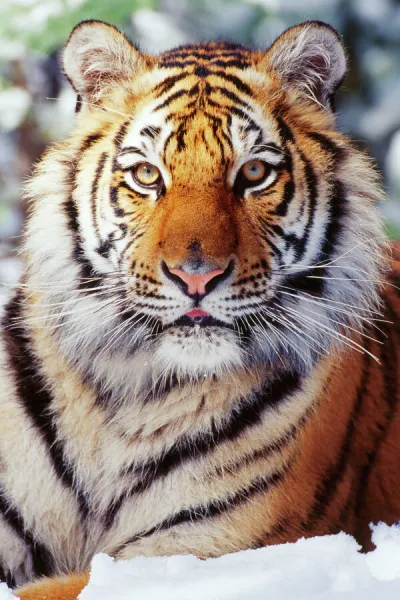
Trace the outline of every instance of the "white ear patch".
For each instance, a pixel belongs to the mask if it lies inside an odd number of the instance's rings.
[[[62,60],[65,73],[77,93],[83,96],[98,99],[111,84],[117,80],[133,78],[145,63],[146,57],[140,53],[122,33],[112,26],[99,21],[86,21],[76,26],[72,32],[63,52]]]
[[[288,29],[274,42],[267,54],[270,64],[281,76],[288,85],[303,90],[307,96],[329,108],[331,107],[333,95],[345,76],[347,63],[343,46],[339,36],[333,28],[326,24],[314,20]]]

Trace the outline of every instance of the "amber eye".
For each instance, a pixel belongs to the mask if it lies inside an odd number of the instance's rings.
[[[241,170],[243,175],[248,181],[252,183],[257,182],[263,179],[266,174],[267,168],[266,170],[266,165],[263,161],[257,160],[253,160],[248,162],[243,165]]]
[[[147,162],[142,162],[137,165],[133,168],[132,173],[134,177],[138,183],[144,186],[154,186],[160,181],[161,177],[161,173],[157,167]]]

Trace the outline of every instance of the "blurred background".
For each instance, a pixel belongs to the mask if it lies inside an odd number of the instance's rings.
[[[195,0],[0,0],[0,282],[14,281],[19,268],[15,254],[26,208],[21,199],[21,185],[48,143],[63,137],[71,126],[74,114],[75,96],[59,69],[59,51],[74,25],[84,19],[101,19],[118,26],[146,51],[157,52],[187,42],[219,38],[228,38],[259,48],[266,48],[288,26],[310,19],[324,20],[336,27],[344,38],[350,61],[350,70],[338,99],[338,126],[373,156],[382,172],[389,199],[383,209],[390,237],[400,239],[400,0]]]

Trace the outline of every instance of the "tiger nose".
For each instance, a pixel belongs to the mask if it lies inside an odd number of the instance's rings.
[[[225,269],[211,269],[203,273],[199,273],[197,268],[193,266],[193,262],[188,261],[187,266],[187,270],[183,268],[169,268],[163,260],[161,266],[164,275],[171,281],[178,285],[185,294],[191,296],[203,296],[209,293],[218,285],[226,280],[233,271],[235,262],[233,257]]]
[[[210,271],[204,274],[191,274],[184,271],[180,269],[170,269],[170,273],[180,278],[187,286],[187,295],[194,295],[196,294],[201,295],[206,295],[206,286],[211,280],[220,275],[224,273],[224,269],[218,269]]]

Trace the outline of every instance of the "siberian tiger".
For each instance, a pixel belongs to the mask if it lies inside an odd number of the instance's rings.
[[[143,54],[112,26],[91,20],[75,27],[63,53],[63,68],[78,96],[77,124],[68,139],[52,147],[41,160],[28,187],[31,208],[23,245],[24,275],[5,310],[1,342],[0,455],[0,573],[22,599],[75,599],[87,580],[86,571],[95,552],[106,552],[117,558],[190,553],[203,558],[343,530],[355,535],[364,548],[370,547],[369,522],[394,522],[400,518],[400,423],[397,388],[399,302],[396,298],[396,279],[376,204],[383,196],[372,163],[335,129],[334,95],[346,72],[346,57],[337,31],[319,21],[291,27],[266,51],[253,51],[232,43],[216,42],[183,46],[159,56]]]

